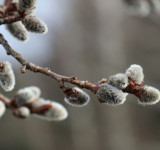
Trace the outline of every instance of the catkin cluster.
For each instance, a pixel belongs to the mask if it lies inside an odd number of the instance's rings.
[[[39,88],[34,86],[30,86],[19,90],[14,97],[12,101],[12,105],[13,104],[18,108],[14,110],[14,115],[20,118],[26,118],[30,116],[30,114],[31,114],[36,117],[46,120],[51,121],[57,121],[66,119],[68,115],[67,111],[61,104],[54,101],[49,100],[45,100],[45,99],[40,97],[41,93],[40,89]]]
[[[160,0],[123,0],[125,4],[126,5],[129,12],[130,13],[133,15],[137,15],[143,17],[150,16],[148,15],[153,14],[160,15]]]
[[[160,91],[157,89],[153,87],[145,85],[143,85],[144,76],[142,67],[139,65],[131,65],[126,71],[125,73],[119,73],[110,77],[109,78],[105,83],[101,83],[100,81],[99,87],[96,94],[100,102],[106,103],[107,104],[116,106],[124,103],[128,94],[128,93],[136,95],[138,98],[139,103],[143,105],[148,105],[157,103],[160,99]]]
[[[107,103],[105,104],[116,106],[124,103],[128,94],[128,93],[133,94],[138,97],[138,100],[139,104],[146,105],[156,104],[160,99],[160,91],[157,89],[153,87],[145,85],[143,85],[144,77],[143,70],[141,66],[139,65],[133,64],[135,65],[132,65],[127,69],[125,73],[120,73],[110,76],[108,80],[104,79],[99,82],[95,88],[97,89],[96,93],[98,100],[102,103]],[[64,100],[64,101],[72,106],[78,107],[85,106],[89,101],[90,100],[89,95],[80,89],[76,87],[75,87],[67,93],[65,94],[67,95]]]
[[[13,36],[22,41],[24,41],[28,40],[29,36],[28,31],[31,32],[39,33],[43,34],[47,33],[48,30],[46,24],[41,20],[36,17],[32,16],[35,9],[35,6],[36,0],[15,0],[12,2],[16,2],[17,4],[18,13],[22,14],[22,12],[25,16],[25,18],[21,21],[19,21],[9,24],[6,25],[7,29]]]
[[[18,90],[14,97],[10,102],[10,104],[4,104],[4,102],[0,100],[0,117],[2,117],[5,112],[6,108],[6,105],[10,105],[14,115],[19,118],[26,118],[30,116],[31,115],[36,117],[41,118],[45,120],[53,121],[57,121],[66,119],[68,115],[67,111],[61,104],[54,101],[49,100],[45,100],[45,99],[40,97],[41,93],[40,89],[39,88],[34,86],[29,86],[31,87],[28,87]],[[12,91],[15,85],[15,77],[10,63],[8,62],[0,62],[0,86],[6,91]]]
[[[13,111],[13,113],[16,117],[21,118],[26,118],[30,116],[33,116],[44,120],[51,121],[58,121],[63,120],[67,118],[68,114],[67,110],[65,109],[63,105],[54,101],[49,100],[45,100],[45,99],[40,97],[41,93],[40,89],[39,88],[34,86],[29,86],[31,87],[26,87],[17,91],[16,95],[14,97],[11,101],[11,105],[13,105],[14,106]]]

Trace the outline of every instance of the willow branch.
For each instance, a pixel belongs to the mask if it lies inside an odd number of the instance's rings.
[[[18,53],[13,49],[11,47],[8,43],[7,40],[6,41],[4,37],[1,33],[0,36],[0,43],[4,48],[7,54],[7,55],[11,55],[13,57],[23,66],[25,66],[22,69],[24,74],[25,70],[26,69],[27,69],[31,71],[36,73],[40,73],[50,77],[56,80],[58,83],[61,89],[62,88],[64,91],[64,87],[65,87],[63,83],[66,82],[70,83],[74,85],[76,85],[81,88],[85,88],[90,90],[95,93],[96,93],[96,84],[91,83],[88,81],[82,81],[78,79],[75,77],[69,77],[61,75],[58,74],[50,70],[51,69],[41,67],[34,64],[28,61],[21,56],[22,55]]]
[[[7,54],[12,56],[13,57],[23,66],[21,70],[22,73],[25,73],[26,68],[27,69],[33,72],[41,73],[54,79],[58,82],[59,86],[63,91],[66,95],[66,91],[70,90],[68,89],[70,88],[66,87],[64,83],[67,82],[76,85],[81,88],[85,88],[90,90],[95,93],[96,93],[97,89],[95,88],[97,87],[96,84],[91,83],[88,81],[83,81],[79,80],[75,77],[69,77],[61,75],[58,74],[52,71],[47,68],[44,68],[36,65],[31,62],[28,61],[21,56],[22,55],[18,53],[13,49],[11,47],[8,43],[6,39],[4,38],[2,34],[0,34],[0,43],[4,48]],[[0,25],[3,24],[7,24],[12,23],[18,21],[22,21],[24,18],[25,20],[25,12],[19,12],[17,8],[17,3],[12,3],[12,0],[5,0],[5,5],[3,6],[0,5]],[[15,11],[16,13],[18,15],[15,15]]]

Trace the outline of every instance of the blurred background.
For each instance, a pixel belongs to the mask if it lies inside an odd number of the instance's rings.
[[[60,74],[70,76],[76,76],[82,80],[88,80],[92,82],[97,82],[103,78],[107,78],[111,75],[124,71],[132,64],[139,64],[143,67],[145,76],[145,84],[153,86],[160,89],[160,72],[159,68],[160,58],[160,26],[158,14],[154,14],[139,16],[131,16],[126,6],[122,1],[112,0],[39,0],[37,3],[37,10],[35,14],[47,24],[49,32],[44,35],[30,34],[30,39],[25,43],[19,41],[14,38],[5,30],[5,26],[1,26],[0,30],[13,48],[23,55],[23,57],[36,64],[44,67],[48,67],[52,70]],[[10,97],[20,88],[32,85],[40,87],[42,91],[42,97],[48,99],[52,99],[61,103],[68,109],[69,117],[65,120],[61,122],[48,122],[34,118],[30,118],[25,120],[20,120],[12,116],[10,109],[0,120],[0,150],[94,150],[160,150],[160,104],[145,107],[138,105],[136,96],[129,95],[126,102],[122,105],[117,107],[112,107],[104,104],[100,104],[92,93],[87,91],[91,96],[91,100],[89,104],[82,108],[74,108],[64,103],[64,96],[54,80],[41,74],[37,74],[27,71],[24,75],[20,73],[21,65],[11,57],[6,55],[4,49],[0,45],[0,61],[6,60],[12,62],[16,77],[17,83],[15,89],[11,92],[5,94],[1,88],[0,92]]]

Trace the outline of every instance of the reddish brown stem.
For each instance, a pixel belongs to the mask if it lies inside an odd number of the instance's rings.
[[[5,39],[1,33],[0,35],[0,43],[4,48],[7,54],[12,56],[20,63],[21,63],[22,66],[25,66],[25,68],[31,71],[41,73],[54,79],[59,83],[62,82],[67,82],[75,85],[81,88],[85,88],[90,90],[95,93],[96,89],[96,84],[91,83],[88,81],[82,81],[78,79],[75,77],[67,77],[62,75],[56,74],[58,73],[53,72],[47,68],[44,68],[36,65],[24,59],[21,55],[11,48],[7,41]]]

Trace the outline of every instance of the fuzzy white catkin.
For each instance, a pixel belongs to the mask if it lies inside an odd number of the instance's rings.
[[[24,26],[21,21],[19,21],[9,24],[6,25],[7,29],[13,36],[22,41],[27,41],[29,37],[28,32]]]
[[[153,87],[145,85],[145,86],[142,87],[143,90],[146,90],[144,92],[138,100],[139,102],[139,104],[146,105],[151,105],[155,104],[160,101],[160,91],[157,89]]]
[[[48,32],[48,29],[45,23],[41,20],[35,17],[31,16],[28,17],[26,17],[23,22],[23,23],[28,31],[37,33],[41,33],[44,34]]]
[[[129,83],[128,82],[128,76],[127,75],[122,73],[117,73],[119,74],[116,74],[112,76],[109,77],[108,84],[109,84],[119,89],[123,89],[127,87]]]
[[[25,12],[25,14],[29,15],[33,13],[33,11],[35,4],[37,0],[19,0],[18,6],[18,10],[21,12]]]
[[[130,66],[126,71],[126,75],[134,81],[135,81],[136,84],[141,84],[142,83],[144,79],[143,68],[139,65],[134,64]]]
[[[39,98],[41,94],[41,92],[40,88],[39,88],[35,86],[28,86],[30,87],[25,87],[31,90],[34,96],[34,98]]]
[[[129,13],[132,15],[136,15],[142,17],[147,17],[151,12],[150,3],[146,0],[133,0],[129,2],[126,2],[126,4],[128,8]]]
[[[77,91],[77,97],[75,97],[71,96],[67,98],[66,96],[64,100],[64,101],[69,104],[76,107],[81,107],[87,105],[90,100],[90,99],[89,95],[79,88],[75,87],[73,89]]]
[[[18,91],[15,96],[16,104],[19,106],[21,106],[27,103],[33,101],[31,100],[35,100],[39,98],[41,93],[40,89],[39,88],[34,86],[29,86],[31,87],[26,87],[22,89],[18,90]]]
[[[41,98],[42,99],[40,99],[34,103],[33,102],[33,106],[32,107],[34,108],[42,106],[46,104],[51,104],[52,106],[49,110],[42,114],[33,114],[33,116],[37,117],[44,120],[51,121],[60,121],[66,119],[68,117],[68,113],[65,107],[59,103],[55,102],[56,101],[45,100]]]
[[[6,106],[5,105],[1,100],[0,103],[0,118],[3,116],[6,110]]]
[[[112,86],[106,83],[102,84],[101,84],[96,94],[98,98],[99,99],[103,101],[104,103],[115,106],[118,105],[123,104],[125,102],[126,98],[126,96],[129,94],[125,93],[124,93],[120,90],[115,87]]]
[[[30,116],[30,110],[26,107],[20,107],[20,108],[16,110],[16,114],[21,117],[24,118],[26,118]]]
[[[7,62],[3,62],[3,70],[5,71],[0,72],[0,86],[6,91],[12,91],[14,89],[15,83],[15,78],[13,70],[10,63],[6,61]]]

